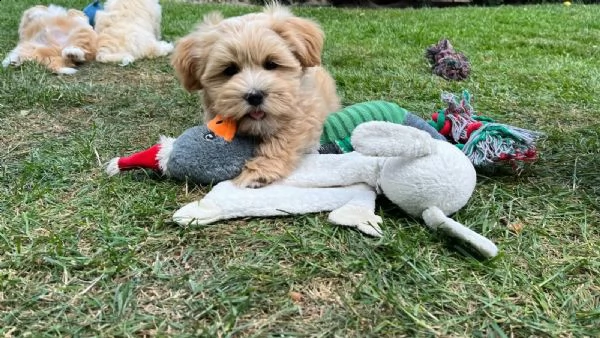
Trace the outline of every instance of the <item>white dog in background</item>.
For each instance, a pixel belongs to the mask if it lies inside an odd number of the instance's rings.
[[[96,12],[95,23],[95,28],[98,35],[98,51],[95,59],[100,62],[120,62],[124,67],[137,59],[165,56],[171,53],[174,47],[172,43],[160,41],[161,19],[161,7],[158,0],[107,0],[104,9]]]

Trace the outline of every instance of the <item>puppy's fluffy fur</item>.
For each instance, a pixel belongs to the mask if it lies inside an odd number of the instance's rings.
[[[96,52],[97,34],[89,24],[88,19],[82,11],[72,9],[68,10],[62,7],[54,5],[47,6],[39,5],[28,9],[23,14],[19,28],[19,44],[7,56],[2,63],[4,67],[21,65],[24,61],[35,61],[42,64],[55,73],[62,74],[73,74],[77,71],[74,67],[80,63],[93,60]]]
[[[158,0],[108,0],[105,4],[103,10],[96,12],[95,23],[95,28],[98,34],[98,51],[96,60],[100,62],[119,62],[123,65],[127,65],[137,59],[144,58],[151,58],[168,55],[173,49],[173,44],[160,40],[161,20],[161,7]]]
[[[323,122],[327,115],[340,107],[334,81],[324,68],[320,66],[324,35],[318,24],[310,20],[294,16],[287,8],[276,5],[266,7],[263,12],[225,19],[218,12],[207,15],[197,29],[177,42],[172,60],[177,76],[188,91],[202,90],[205,119],[210,120],[217,114],[238,120],[238,133],[257,136],[261,138],[255,157],[246,163],[245,168],[235,181],[240,186],[258,187],[285,177],[294,169],[301,154],[317,149]]]

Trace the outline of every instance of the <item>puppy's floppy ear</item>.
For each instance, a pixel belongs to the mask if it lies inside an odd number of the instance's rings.
[[[194,36],[188,36],[177,41],[171,57],[171,63],[180,82],[186,90],[191,91],[203,89],[200,81],[200,77],[202,73],[203,64],[204,62],[201,57],[201,53],[196,46],[196,42]]]
[[[195,31],[177,41],[171,57],[171,63],[180,82],[186,90],[190,91],[201,90],[203,86],[200,80],[205,68],[208,54],[212,46],[218,39],[218,33],[213,29],[222,19],[221,13],[210,13],[204,17],[204,21],[198,25]]]
[[[312,20],[292,16],[284,17],[274,17],[272,29],[286,41],[292,51],[303,67],[311,67],[321,65],[321,57],[324,41],[324,34],[320,26]]]

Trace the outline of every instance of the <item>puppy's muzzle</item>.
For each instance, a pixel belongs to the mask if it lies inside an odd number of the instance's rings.
[[[258,108],[264,101],[266,94],[262,91],[256,90],[247,93],[244,98],[248,104],[255,108],[247,115],[251,118],[255,120],[262,120],[265,116],[265,112]]]

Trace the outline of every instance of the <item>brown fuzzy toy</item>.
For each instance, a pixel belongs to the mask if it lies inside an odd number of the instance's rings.
[[[470,72],[470,64],[467,58],[464,54],[455,51],[449,40],[445,39],[442,39],[435,45],[430,46],[426,51],[426,57],[432,66],[432,72],[437,75],[442,77],[447,80],[455,80],[459,81],[467,78]]]

